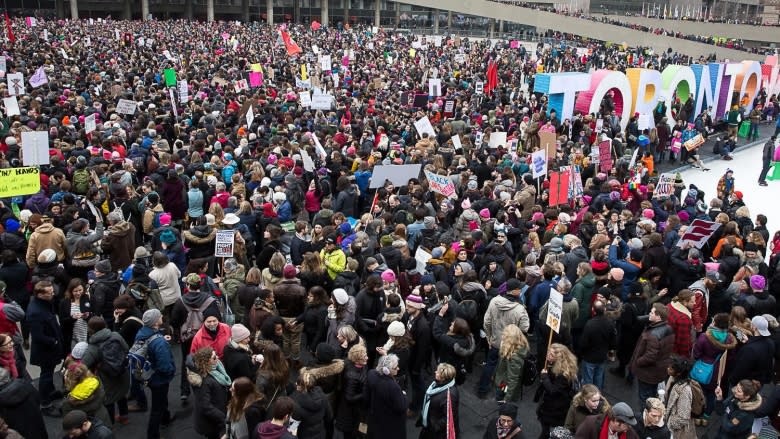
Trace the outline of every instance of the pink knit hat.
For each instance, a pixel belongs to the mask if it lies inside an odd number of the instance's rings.
[[[386,269],[388,270],[383,271],[381,275],[381,279],[386,282],[391,283],[396,281],[396,276],[394,272],[390,269]]]
[[[624,273],[623,269],[615,267],[616,268],[612,268],[609,272],[609,277],[614,280],[620,282],[622,281],[624,277]]]
[[[490,212],[487,208],[483,208],[479,213],[480,217],[485,218],[483,219],[488,219],[491,217]]]

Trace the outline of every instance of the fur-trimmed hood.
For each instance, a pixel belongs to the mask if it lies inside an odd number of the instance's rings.
[[[309,367],[305,367],[300,370],[301,374],[307,372],[311,374],[316,381],[317,381],[336,375],[340,375],[344,369],[344,360],[340,359],[335,359],[331,363],[323,365],[316,365]]]
[[[469,335],[468,340],[468,346],[463,346],[459,343],[454,343],[453,350],[455,354],[461,357],[465,357],[469,356],[473,354],[475,350],[475,343],[473,335]]]
[[[758,409],[762,404],[762,398],[760,394],[757,394],[755,398],[751,400],[747,401],[735,401],[738,408],[745,411],[752,412]]]
[[[709,328],[705,333],[707,340],[715,347],[720,350],[727,350],[734,349],[737,344],[735,337],[729,333],[724,344],[719,341],[712,335],[711,328]]]

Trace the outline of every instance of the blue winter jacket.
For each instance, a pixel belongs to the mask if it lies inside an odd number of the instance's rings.
[[[171,349],[167,342],[164,338],[160,337],[152,341],[147,350],[147,358],[152,365],[154,373],[148,382],[150,386],[160,385],[168,383],[172,381],[175,375],[176,369]],[[145,340],[151,337],[156,331],[150,327],[144,326],[136,333],[135,341]],[[163,331],[158,331],[161,335]]]

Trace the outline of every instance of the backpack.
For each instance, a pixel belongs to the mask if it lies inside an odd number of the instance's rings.
[[[163,336],[157,332],[147,339],[135,341],[135,342],[127,354],[127,358],[130,371],[132,378],[139,382],[145,382],[149,380],[155,372],[147,357],[148,353],[148,346],[155,340]]]
[[[73,188],[74,192],[80,195],[86,195],[89,190],[90,186],[90,173],[86,168],[82,168],[75,171],[73,175]]]
[[[689,381],[691,389],[692,396],[691,413],[692,417],[697,418],[702,416],[706,404],[704,394],[701,386],[696,380],[690,379]]]
[[[146,170],[146,164],[145,155],[140,151],[135,152],[131,151],[130,155],[130,159],[132,163],[134,169],[139,173],[143,174]]]
[[[112,332],[111,337],[98,346],[99,353],[101,358],[97,368],[100,373],[109,377],[118,377],[122,375],[129,365],[128,354],[128,349],[123,344],[121,338],[116,338]]]
[[[456,316],[462,318],[468,322],[472,322],[476,319],[478,312],[478,306],[475,300],[471,299],[466,299],[461,301],[458,305],[456,312]]]
[[[203,315],[203,311],[209,307],[215,300],[213,297],[208,297],[201,305],[199,308],[189,308],[185,303],[184,307],[188,310],[188,314],[184,323],[181,328],[180,332],[181,340],[184,341],[188,341],[193,339],[195,335],[202,326],[204,321]]]
[[[529,352],[524,359],[521,377],[521,384],[524,386],[530,386],[534,384],[538,376],[538,371],[537,358],[535,354]]]

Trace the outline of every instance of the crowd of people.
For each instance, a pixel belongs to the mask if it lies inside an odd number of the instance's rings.
[[[535,62],[525,49],[459,38],[411,51],[415,38],[366,28],[313,30],[292,24],[273,28],[255,23],[84,20],[39,22],[32,28],[19,18],[8,22],[16,41],[5,51],[6,74],[47,75],[43,86],[0,84],[2,95],[18,102],[18,115],[6,99],[0,124],[0,169],[23,167],[24,132],[48,132],[50,164],[39,167],[40,190],[33,194],[8,194],[0,206],[0,437],[47,438],[44,417],[61,417],[65,437],[112,438],[143,412],[148,439],[158,439],[176,420],[168,396],[193,406],[192,428],[205,438],[405,438],[411,422],[421,438],[461,438],[461,391],[496,401],[497,414],[480,428],[486,438],[522,438],[524,425],[539,424],[541,437],[696,438],[696,427],[716,421],[719,438],[742,438],[771,431],[777,420],[780,392],[770,392],[780,366],[778,311],[780,232],[770,233],[767,217],[744,205],[738,173],[727,171],[715,189],[687,185],[678,175],[672,191],[657,195],[654,162],[682,160],[703,168],[694,151],[678,153],[672,143],[686,131],[718,136],[731,121],[690,111],[688,103],[672,102],[677,123],[666,120],[665,102],[659,102],[652,129],[638,130],[635,114],[624,132],[610,96],[605,97],[600,113],[562,121],[547,111],[547,97],[531,92],[537,67],[583,71],[591,66],[621,69],[636,63],[656,68],[688,59],[680,55],[592,44],[592,54],[579,56],[573,47],[538,45]],[[559,140],[549,170],[567,166],[581,175],[582,188],[562,203],[551,203],[550,180],[532,177],[531,154],[540,148],[540,132],[555,132]],[[451,180],[455,194],[443,197],[421,173],[404,181],[372,181],[378,166],[415,165]],[[638,384],[637,399],[610,404],[603,393],[608,364],[615,380]],[[680,239],[697,218],[721,225],[702,246]],[[333,96],[329,110],[314,110],[302,104],[299,94],[310,88]],[[612,139],[614,167],[603,173],[591,152],[602,139]],[[414,104],[405,96],[426,88],[425,77],[442,78],[442,94]],[[485,65],[499,58],[496,88],[478,93],[476,82],[488,82]],[[533,390],[537,416],[518,413],[519,399],[526,386]],[[562,294],[558,332],[549,329],[552,289]],[[413,122],[427,115],[435,134],[417,133]],[[761,93],[754,102],[759,109],[776,105],[776,97]],[[492,132],[507,132],[507,141],[489,149]],[[39,367],[36,388],[27,364]],[[635,149],[643,152],[634,167],[628,164]],[[329,71],[317,55],[331,55]]]
[[[688,40],[753,53],[762,53],[761,47],[747,47],[741,39],[717,37],[713,35],[707,35],[687,34],[683,32],[657,27],[648,26],[633,22],[623,20],[605,15],[589,14],[582,10],[572,11],[567,8],[557,8],[545,4],[535,3],[530,4],[525,2],[509,0],[492,0],[501,3],[507,3],[517,6],[535,9],[606,24],[624,27],[629,29]],[[733,22],[736,20],[707,20],[707,22],[719,23],[740,24]],[[695,20],[692,18],[685,18],[686,21],[699,21],[704,22],[705,20]],[[751,25],[757,26],[764,25],[763,23],[751,23]],[[766,51],[766,54],[773,54],[773,51]],[[777,26],[777,24],[765,26]]]

